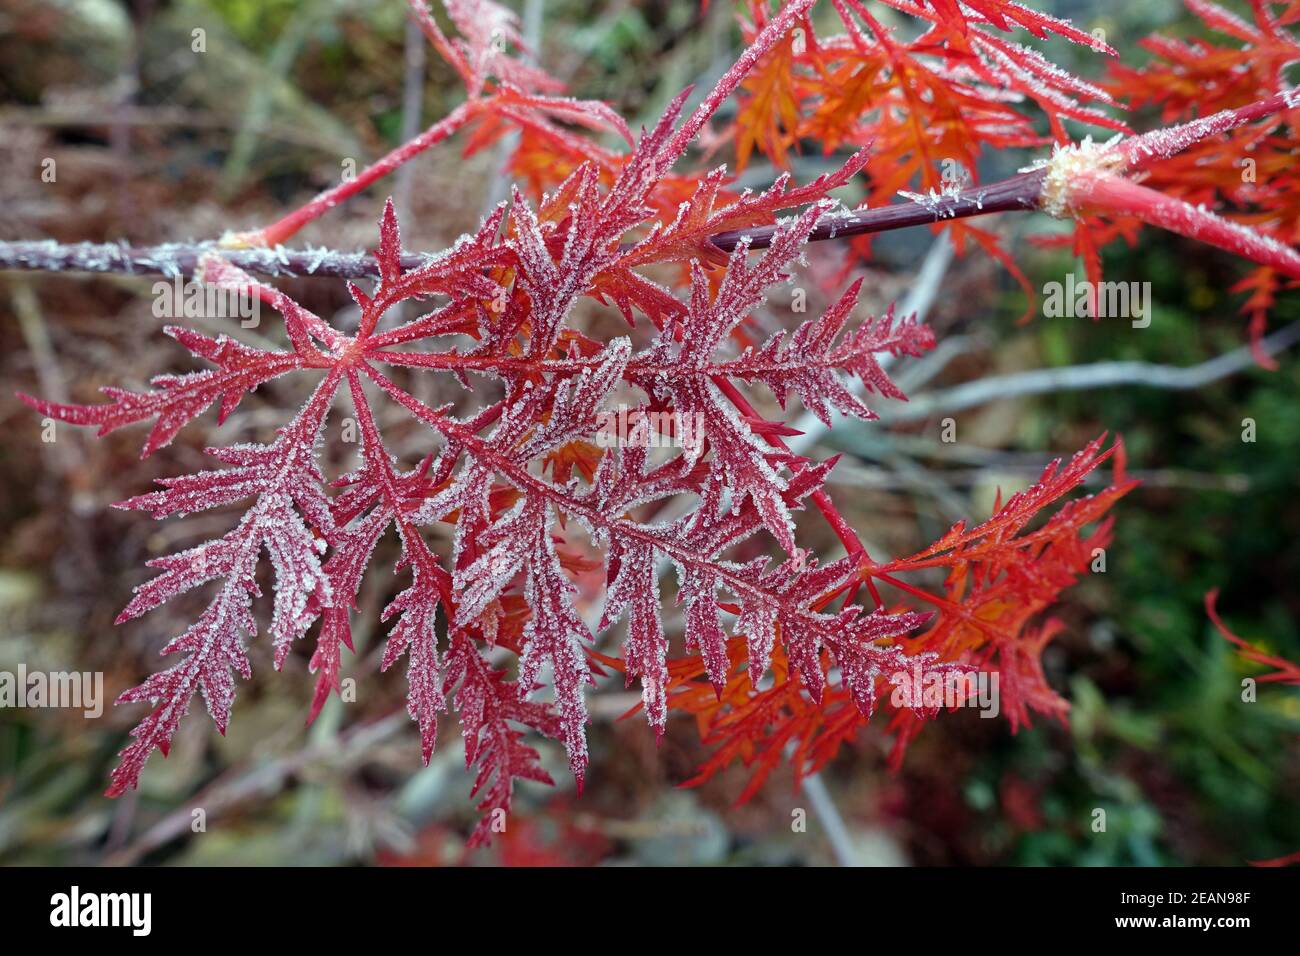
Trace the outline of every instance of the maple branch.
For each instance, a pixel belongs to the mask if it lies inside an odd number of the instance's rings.
[[[377,278],[379,266],[365,253],[345,253],[322,248],[293,252],[277,245],[270,248],[233,248],[212,242],[174,243],[150,247],[133,247],[122,244],[65,244],[49,241],[0,242],[0,268],[38,271],[181,275],[193,273],[201,256],[216,251],[242,270],[267,275],[315,275],[348,278]],[[1044,198],[1044,181],[1052,172],[1050,166],[1023,172],[994,183],[875,208],[831,213],[821,218],[808,236],[809,241],[837,239],[1002,212],[1047,208],[1060,215],[1061,196]],[[1188,220],[1185,203],[1107,176],[1099,187],[1087,175],[1071,179],[1069,187],[1080,192],[1077,200],[1108,198],[1093,193],[1122,192],[1123,196],[1110,196],[1110,212],[1121,211],[1126,203],[1152,208],[1153,223],[1274,265],[1294,276],[1294,251],[1206,213]],[[451,135],[472,117],[476,102],[463,104],[416,139],[396,149],[354,179],[333,188],[254,236],[270,245],[281,240],[433,144]],[[1294,88],[1239,110],[1226,111],[1204,120],[1128,138],[1109,154],[1135,169],[1143,169],[1159,158],[1168,158],[1203,138],[1290,107],[1298,98]],[[751,249],[766,249],[781,226],[775,224],[720,232],[711,237],[712,245],[728,253],[746,238]],[[402,255],[403,268],[417,268],[431,259],[431,254]],[[689,139],[699,130],[690,122],[677,133]],[[1253,255],[1259,245],[1267,256]]]
[[[243,271],[270,276],[319,276],[354,279],[379,277],[379,267],[369,252],[346,253],[325,248],[290,250],[283,247],[231,249],[214,242],[171,243],[155,246],[86,243],[64,244],[49,240],[30,241],[0,241],[0,270],[14,270],[178,276],[192,275],[205,255],[218,254]],[[880,208],[825,215],[812,230],[809,241],[830,240],[1012,210],[1030,210],[1038,207],[1043,172],[1035,171],[922,203],[909,201]],[[746,236],[752,250],[766,248],[779,227],[772,225],[718,233],[711,238],[712,244],[729,253]],[[437,254],[407,254],[401,256],[403,270],[416,270],[433,260]]]
[[[232,265],[246,272],[272,276],[321,276],[352,279],[377,278],[380,270],[370,252],[346,253],[324,248],[289,250],[283,247],[236,249],[224,248],[215,242],[170,243],[156,246],[131,246],[120,243],[87,243],[64,244],[49,240],[0,242],[0,270],[20,270],[54,272],[79,272],[136,275],[161,275],[171,278],[196,274],[201,259],[217,253]],[[403,270],[417,269],[436,258],[430,255],[407,254],[400,257]]]
[[[809,235],[809,241],[818,241],[931,224],[948,220],[1016,210],[1030,210],[1039,208],[1044,172],[1034,169],[985,186],[973,187],[954,194],[935,194],[921,201],[912,201],[845,213],[832,213],[820,219]],[[751,249],[765,248],[779,228],[777,224],[720,233],[711,237],[712,244],[729,253],[745,238],[749,237]]]

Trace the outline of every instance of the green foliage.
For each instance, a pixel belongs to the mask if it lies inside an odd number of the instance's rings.
[[[1257,703],[1242,702],[1242,679],[1259,673],[1216,633],[1204,614],[1203,595],[1214,586],[1222,589],[1221,606],[1235,632],[1284,657],[1300,658],[1295,582],[1300,579],[1300,419],[1295,410],[1300,363],[1283,353],[1278,371],[1255,369],[1194,391],[1172,391],[1134,386],[1039,397],[1030,434],[1043,442],[1103,424],[1124,436],[1132,470],[1150,479],[1128,498],[1109,553],[1103,616],[1085,648],[1072,647],[1069,673],[1084,672],[1071,686],[1073,749],[1070,766],[1044,769],[1055,728],[1024,733],[979,775],[987,784],[1009,769],[1042,786],[1043,830],[1023,834],[1006,849],[1007,862],[1050,864],[1238,864],[1288,854],[1300,845],[1300,782],[1294,770],[1300,730],[1300,693],[1280,685],[1260,685]],[[1192,366],[1240,346],[1240,320],[1227,289],[1236,276],[1180,240],[1146,235],[1137,250],[1116,249],[1104,262],[1107,280],[1151,282],[1154,311],[1150,328],[1134,329],[1122,320],[1039,317],[1022,330],[1050,367],[1128,360]],[[1033,277],[1038,287],[1078,268],[1066,255],[1043,256]],[[1295,301],[1280,300],[1272,328],[1300,318]],[[1091,833],[1088,814],[1097,806],[1108,808],[1108,834]],[[1013,336],[1020,303],[1007,303],[1003,331]],[[1241,440],[1245,418],[1255,420],[1256,442]]]

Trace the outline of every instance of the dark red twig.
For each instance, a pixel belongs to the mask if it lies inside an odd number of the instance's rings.
[[[1042,169],[1018,174],[990,185],[971,188],[954,195],[936,195],[932,201],[909,201],[871,209],[855,211],[848,215],[831,215],[818,222],[809,236],[810,241],[842,238],[1000,212],[1038,209],[1044,173]],[[712,244],[729,253],[745,236],[749,237],[751,249],[766,248],[777,229],[775,225],[723,232],[712,237]]]

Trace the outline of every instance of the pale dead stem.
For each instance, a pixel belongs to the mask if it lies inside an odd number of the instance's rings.
[[[1105,388],[1135,386],[1171,390],[1189,390],[1196,389],[1257,365],[1257,350],[1268,356],[1277,355],[1300,341],[1300,320],[1266,337],[1256,347],[1246,346],[1196,365],[1182,368],[1140,361],[1120,361],[1034,370],[983,378],[944,390],[912,396],[908,403],[889,407],[880,414],[885,424],[915,421],[937,414],[954,412],[1010,397]]]

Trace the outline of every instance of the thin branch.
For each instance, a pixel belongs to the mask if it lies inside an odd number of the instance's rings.
[[[1143,488],[1187,489],[1197,491],[1215,491],[1233,494],[1245,494],[1251,490],[1252,484],[1249,476],[1243,473],[1211,474],[1180,469],[1166,468],[1162,469],[1129,469],[1128,476],[1140,480]],[[917,482],[911,474],[858,465],[846,457],[828,476],[827,485],[839,487],[903,493],[917,491]],[[987,481],[990,475],[989,466],[980,467],[925,471],[931,478],[949,490],[970,490]],[[1012,473],[1023,475],[1030,483],[1042,473],[1043,457],[1039,455],[1031,462],[1014,461],[997,467],[997,475]],[[1082,484],[1087,487],[1104,487],[1112,480],[1108,474],[1093,473]],[[968,517],[969,506],[963,504],[958,517]],[[935,489],[925,488],[927,494]]]
[[[214,242],[173,243],[149,247],[135,247],[124,244],[63,244],[52,241],[0,242],[0,269],[10,269],[55,272],[78,272],[166,276],[170,278],[192,275],[203,255],[217,253],[245,272],[274,276],[312,275],[356,279],[378,277],[378,270],[373,256],[365,252],[345,253],[320,247],[292,251],[283,247],[235,249],[225,248]],[[403,269],[414,269],[426,264],[433,256],[409,254],[402,256]]]
[[[827,840],[831,847],[838,865],[842,867],[859,867],[863,865],[849,831],[834,801],[820,776],[814,773],[804,777],[801,782],[801,788],[808,798],[814,812],[824,828]]]
[[[1095,389],[1116,386],[1139,386],[1175,390],[1193,390],[1257,365],[1257,352],[1270,356],[1280,353],[1300,341],[1300,320],[1261,340],[1257,349],[1245,346],[1197,365],[1181,368],[1137,361],[1108,362],[1031,371],[984,378],[942,391],[915,396],[906,405],[892,405],[881,410],[882,421],[889,423],[915,421],[941,412],[951,413],[1007,397]]]
[[[415,19],[407,18],[404,45],[404,71],[401,126],[400,138],[404,141],[412,140],[419,132],[422,112],[426,59],[425,55],[426,47],[419,23]],[[395,173],[394,188],[394,204],[400,216],[412,214],[410,201],[416,169],[414,164],[405,164]]]
[[[489,180],[482,207],[482,216],[488,216],[500,202],[509,200],[511,187],[509,172],[510,160],[517,150],[521,139],[521,128],[510,128],[498,141],[492,153],[491,166],[493,173]],[[541,34],[545,11],[545,0],[526,0],[523,11],[522,32],[525,48],[520,51],[520,59],[529,66],[538,67],[537,59],[541,51]]]
[[[230,249],[213,242],[175,243],[151,247],[134,247],[121,244],[63,244],[52,241],[0,242],[0,269],[67,272],[158,274],[170,277],[192,275],[201,256],[216,252],[245,272],[274,276],[313,275],[356,279],[378,277],[378,268],[372,256],[365,252],[345,253],[325,248],[290,250],[283,247]],[[873,209],[827,214],[813,229],[809,240],[822,241],[1019,209],[1035,209],[1042,183],[1041,173],[1020,174],[1003,181],[922,202],[911,201]],[[713,244],[728,252],[746,235],[753,250],[768,247],[777,226],[763,226],[745,230],[732,230],[712,236]],[[402,257],[403,268],[417,268],[432,259],[434,254],[409,254]]]
[[[810,241],[842,238],[994,213],[1038,208],[1042,189],[1044,170],[1036,170],[1016,175],[989,185],[970,188],[954,194],[933,193],[931,197],[848,213],[830,214],[822,218],[810,233]],[[743,237],[750,237],[750,249],[766,248],[779,227],[773,225],[720,233],[712,237],[712,244],[729,253]]]
[[[109,866],[132,865],[151,852],[167,844],[191,829],[192,807],[202,807],[207,814],[215,817],[232,806],[261,794],[278,792],[288,778],[319,762],[335,766],[347,766],[365,759],[377,745],[396,735],[410,723],[405,714],[399,712],[351,727],[338,737],[323,741],[314,741],[302,749],[249,769],[233,768],[196,794],[193,799],[162,818],[130,845],[108,856],[103,862]]]

